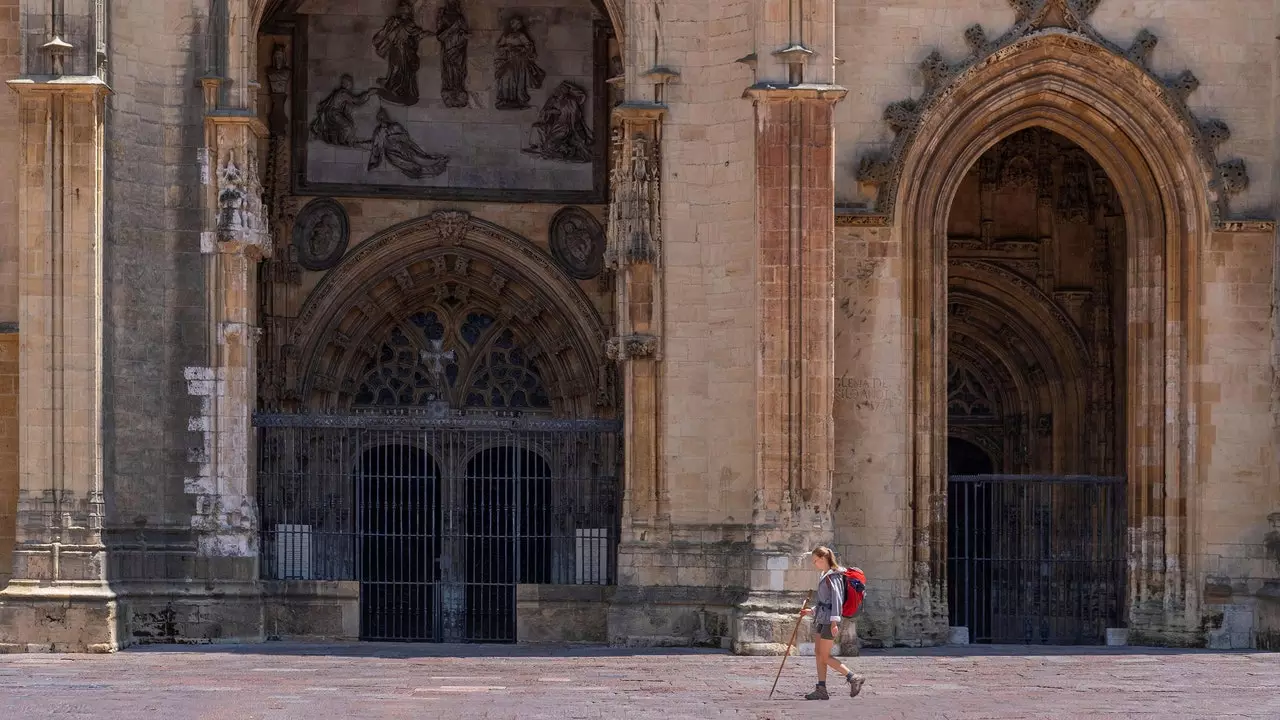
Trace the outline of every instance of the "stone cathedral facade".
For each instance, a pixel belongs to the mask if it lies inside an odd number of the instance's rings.
[[[0,649],[110,651],[132,644],[314,639],[710,646],[751,654],[781,651],[813,577],[805,553],[827,543],[871,579],[857,634],[862,645],[933,645],[951,641],[1280,648],[1280,460],[1277,299],[1277,9],[1267,0],[1168,3],[1081,0],[0,0],[0,425]]]

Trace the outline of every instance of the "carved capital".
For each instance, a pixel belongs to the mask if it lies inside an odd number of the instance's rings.
[[[606,343],[605,348],[606,356],[611,360],[618,363],[624,362],[629,360],[655,358],[659,343],[657,337],[650,335],[638,335],[633,335],[609,339]]]

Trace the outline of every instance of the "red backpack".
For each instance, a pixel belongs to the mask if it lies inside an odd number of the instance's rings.
[[[845,585],[844,600],[841,609],[841,617],[850,618],[858,613],[865,597],[866,583],[866,577],[862,570],[850,567],[841,574]]]

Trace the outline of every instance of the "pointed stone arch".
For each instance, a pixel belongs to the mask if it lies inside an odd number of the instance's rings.
[[[990,41],[981,25],[970,26],[964,33],[971,55],[950,63],[936,49],[919,64],[925,88],[922,97],[895,102],[886,108],[882,118],[895,135],[890,148],[862,156],[857,173],[858,180],[877,189],[871,213],[891,224],[898,215],[904,179],[910,176],[905,162],[921,138],[929,139],[924,126],[936,126],[936,120],[961,96],[1010,67],[1010,58],[1039,62],[1059,58],[1066,78],[1096,75],[1098,92],[1125,105],[1144,105],[1165,124],[1166,135],[1177,136],[1179,151],[1196,159],[1195,180],[1202,185],[1204,203],[1214,223],[1225,223],[1231,216],[1229,198],[1246,190],[1250,182],[1243,159],[1218,160],[1217,149],[1232,136],[1222,119],[1198,119],[1189,108],[1188,99],[1199,87],[1199,80],[1190,69],[1172,77],[1159,77],[1149,67],[1149,57],[1159,40],[1150,30],[1141,30],[1127,49],[1108,41],[1087,22],[1096,1],[1081,9],[1066,0],[1013,0],[1018,20],[1004,35]],[[1052,10],[1060,11],[1069,27],[1043,27]]]
[[[1085,150],[1098,162],[1116,188],[1125,216],[1129,323],[1127,331],[1128,410],[1125,414],[1126,473],[1129,483],[1129,613],[1134,630],[1174,642],[1188,642],[1199,621],[1195,560],[1189,550],[1196,509],[1192,501],[1198,467],[1194,409],[1199,397],[1198,368],[1202,357],[1198,291],[1201,248],[1222,211],[1219,180],[1203,137],[1169,101],[1172,92],[1135,63],[1083,34],[1059,29],[1037,31],[989,54],[952,81],[948,76],[910,126],[912,138],[900,147],[901,192],[891,196],[904,249],[905,307],[916,331],[908,334],[914,391],[907,414],[913,518],[912,586],[922,605],[932,608],[936,634],[945,636],[945,544],[933,540],[945,536],[946,374],[947,222],[953,200],[966,173],[997,142],[1021,130],[1037,126],[1058,133]]]
[[[459,383],[478,376],[480,357],[491,357],[502,336],[525,357],[548,395],[548,410],[561,417],[587,417],[609,412],[614,404],[612,376],[604,354],[604,327],[599,314],[583,292],[544,251],[516,233],[460,211],[442,211],[392,227],[361,243],[315,287],[301,309],[286,352],[297,359],[288,384],[311,410],[342,410],[355,406],[371,360],[377,362],[387,340],[399,331],[405,341],[395,341],[429,365],[451,348],[430,345],[438,336],[424,327],[431,312],[443,326],[448,314],[455,339],[464,341],[469,314],[487,318],[476,331],[470,360],[456,370]],[[453,397],[455,407],[467,404],[456,393],[437,386],[434,390]],[[421,390],[438,378],[417,378]],[[540,403],[512,409],[540,409]]]

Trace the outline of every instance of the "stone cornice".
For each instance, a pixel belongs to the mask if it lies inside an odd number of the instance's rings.
[[[643,101],[629,101],[620,104],[612,109],[612,114],[614,118],[622,120],[658,120],[665,116],[669,109],[665,104]]]
[[[797,84],[779,83],[764,81],[748,87],[744,92],[743,97],[759,101],[782,101],[796,99],[815,99],[836,102],[841,100],[847,95],[848,91],[845,87],[832,84],[807,83]]]
[[[205,113],[205,122],[217,125],[235,126],[241,125],[247,128],[256,138],[265,138],[268,134],[268,129],[266,124],[258,115],[243,111],[219,109]]]
[[[31,75],[6,81],[6,83],[12,90],[20,94],[37,92],[52,93],[72,93],[97,94],[104,97],[113,92],[107,83],[97,75],[78,76]]]

